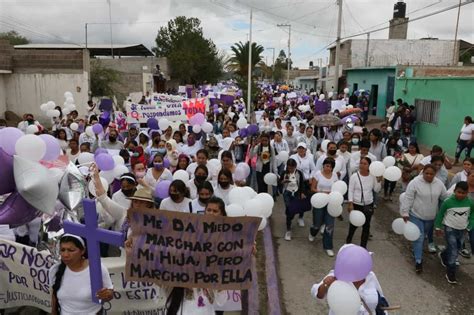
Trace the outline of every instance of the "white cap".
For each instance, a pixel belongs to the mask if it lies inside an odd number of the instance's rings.
[[[307,149],[307,147],[306,143],[302,142],[300,142],[299,144],[298,142],[297,148],[302,147],[306,149]]]

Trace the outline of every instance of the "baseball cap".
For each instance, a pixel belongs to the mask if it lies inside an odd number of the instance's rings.
[[[302,147],[306,149],[307,149],[307,147],[306,143],[302,142],[300,142],[299,144],[298,142],[297,148]]]

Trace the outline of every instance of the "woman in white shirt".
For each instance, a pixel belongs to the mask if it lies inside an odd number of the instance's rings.
[[[369,139],[371,144],[370,147],[369,152],[373,154],[376,157],[377,161],[383,161],[387,154],[386,146],[385,145],[382,141],[383,136],[380,130],[378,129],[372,129],[369,134]]]
[[[87,258],[87,253],[84,240],[81,237],[69,234],[64,234],[60,240],[60,248],[61,262],[53,266],[50,271],[50,284],[53,290],[51,305],[53,315],[66,314],[96,314],[101,311],[102,306],[91,301],[91,285],[89,271],[89,262]],[[104,302],[112,301],[113,295],[113,285],[107,268],[103,265],[101,265],[103,288],[96,292],[96,297]]]
[[[168,169],[169,165],[169,161],[160,154],[156,154],[153,159],[153,168],[149,168],[144,178],[145,184],[151,188],[154,189],[157,183],[164,180],[172,180],[173,176],[170,170]]]
[[[67,134],[65,130],[64,129],[60,129],[57,131],[57,135],[56,137],[58,142],[60,146],[62,151],[65,152],[68,148],[69,145],[68,144]]]
[[[214,188],[214,194],[215,196],[220,198],[224,201],[225,205],[229,205],[230,204],[229,199],[229,195],[230,191],[234,188],[232,174],[228,169],[224,168],[219,172],[218,176],[218,180],[217,184]]]
[[[171,184],[169,188],[169,197],[163,199],[161,203],[159,208],[163,210],[182,212],[192,212],[191,205],[191,200],[189,197],[189,191],[184,182],[180,180],[174,180]]]
[[[327,206],[321,208],[312,208],[313,218],[313,224],[310,228],[310,232],[308,238],[310,242],[314,241],[315,237],[322,226],[324,226],[323,239],[323,248],[329,257],[334,257],[333,246],[334,218],[327,212]],[[333,170],[335,166],[335,160],[329,157],[324,160],[322,170],[315,171],[311,176],[311,192],[316,193],[325,193],[329,194],[331,191],[332,184],[338,181],[338,176]]]
[[[214,189],[211,183],[207,181],[203,181],[205,182],[200,183],[197,188],[197,197],[192,200],[191,205],[191,212],[194,213],[200,214],[204,214],[206,209],[207,203],[214,193]]]
[[[413,178],[419,174],[418,166],[424,157],[420,152],[419,148],[417,143],[413,142],[408,145],[408,150],[402,156],[402,191],[405,191],[408,184],[411,180]]]
[[[359,170],[350,177],[348,192],[348,211],[356,210],[360,211],[364,214],[366,219],[362,228],[361,245],[359,246],[366,248],[370,232],[370,222],[373,214],[374,192],[376,193],[381,190],[381,183],[380,185],[381,177],[377,178],[369,173],[369,167],[372,161],[367,157],[362,157],[359,164]],[[346,244],[352,243],[352,239],[357,227],[351,224],[350,225],[348,235],[346,239]]]
[[[473,146],[474,140],[474,124],[471,116],[466,116],[464,119],[464,123],[460,131],[457,142],[458,144],[456,149],[455,158],[455,164],[457,164],[461,155],[462,151],[466,150],[465,156],[469,158]]]
[[[196,199],[198,195],[198,186],[203,183],[208,179],[209,173],[208,168],[204,165],[197,165],[194,172],[194,178],[190,180],[187,182],[187,186],[189,190],[191,199]]]

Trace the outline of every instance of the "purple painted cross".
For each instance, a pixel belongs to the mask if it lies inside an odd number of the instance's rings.
[[[104,243],[119,246],[123,246],[124,238],[122,233],[107,230],[99,228],[97,222],[97,214],[95,201],[90,199],[83,199],[83,204],[85,219],[85,225],[80,224],[68,221],[64,221],[63,225],[65,233],[68,233],[82,237],[87,240],[87,248],[89,263],[90,278],[91,284],[92,300],[96,303],[100,303],[96,296],[96,292],[103,287],[102,279],[100,249],[100,243]]]

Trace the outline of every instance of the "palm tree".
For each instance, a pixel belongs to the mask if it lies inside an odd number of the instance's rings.
[[[248,63],[249,49],[249,43],[248,41],[244,44],[241,42],[234,44],[231,48],[233,55],[229,60],[227,67],[228,70],[232,71],[242,78],[248,76]],[[263,57],[260,55],[264,52],[264,48],[260,45],[257,45],[254,41],[252,44],[252,69],[261,64]]]

